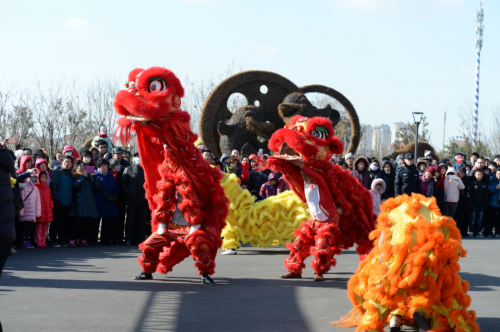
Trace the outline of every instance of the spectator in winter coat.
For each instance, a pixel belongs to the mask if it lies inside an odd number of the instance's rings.
[[[50,187],[54,204],[53,217],[53,221],[50,226],[49,231],[50,238],[52,243],[52,247],[56,248],[63,247],[67,247],[67,234],[69,221],[69,217],[72,201],[72,181],[71,168],[73,164],[73,157],[65,154],[61,167],[53,171]]]
[[[445,189],[444,184],[444,180],[445,182],[446,175],[445,175],[448,168],[447,164],[443,162],[441,162],[438,167],[435,167],[436,171],[435,177],[436,181],[436,184],[434,192],[434,196],[436,197],[437,204],[441,211],[443,210],[444,194]]]
[[[70,145],[66,145],[63,149],[63,155],[67,156],[71,156],[73,159],[73,164],[76,160],[80,159],[80,156],[78,152],[75,148]],[[73,167],[73,165],[71,166]]]
[[[493,176],[490,177],[488,189],[489,195],[489,202],[487,218],[484,229],[487,236],[490,237],[500,237],[500,168],[496,170]],[[494,226],[496,235],[492,233]]]
[[[241,166],[240,164],[241,170],[241,184],[242,188],[246,189],[246,185],[248,181],[248,179],[250,172],[251,167],[249,159],[249,157],[245,155],[244,154],[241,158]]]
[[[48,167],[48,163],[45,159],[41,158],[37,159],[36,158],[35,168],[37,169],[38,173],[42,172],[46,172],[46,177],[47,177],[46,181],[46,185],[49,186],[50,184],[50,171]]]
[[[51,170],[53,170],[62,165],[62,162],[64,158],[64,155],[61,153],[63,152],[58,151],[54,157],[55,158],[51,161],[50,166]]]
[[[40,194],[38,189],[35,184],[37,180],[37,176],[36,173],[31,173],[30,181],[26,181],[27,186],[22,192],[22,196],[24,203],[24,207],[19,213],[19,220],[22,226],[22,239],[21,248],[34,248],[31,242],[31,234],[32,230],[37,218],[41,216],[41,207]]]
[[[125,228],[126,200],[124,192],[120,189],[122,186],[121,182],[122,180],[122,175],[126,167],[132,166],[130,163],[123,159],[123,149],[119,147],[112,148],[112,158],[118,160],[120,167],[119,169],[114,168],[113,172],[117,173],[116,179],[119,190],[118,197],[118,203],[119,215],[117,221],[116,220],[115,239],[116,243],[123,243],[124,231]]]
[[[426,161],[421,160],[419,162],[418,160],[417,166],[416,166],[419,172],[419,175],[420,177],[424,176],[425,172],[425,171],[429,165],[425,162]]]
[[[404,162],[405,162],[404,166],[397,171],[395,179],[395,197],[404,194],[411,195],[411,193],[420,193],[420,181],[419,174],[414,164],[414,159],[413,154],[406,154]]]
[[[262,199],[264,199],[271,196],[277,195],[277,183],[279,178],[277,174],[278,173],[271,172],[268,177],[268,181],[261,186],[261,189],[259,195]]]
[[[290,186],[288,182],[285,178],[286,177],[282,176],[278,179],[277,190],[277,194],[279,194],[285,191],[290,190]]]
[[[359,157],[355,160],[354,165],[354,170],[351,171],[351,175],[357,179],[365,188],[369,190],[371,189],[371,185],[372,179],[370,176],[368,169],[369,165],[368,160],[364,157]]]
[[[41,211],[40,217],[36,217],[35,236],[35,245],[40,248],[47,248],[46,241],[47,233],[49,225],[53,220],[53,210],[54,206],[51,192],[47,182],[48,176],[46,171],[42,171],[38,173],[38,181],[36,185],[38,189],[40,195]]]
[[[460,191],[459,196],[459,200],[457,205],[457,209],[455,213],[455,219],[457,223],[457,227],[460,229],[462,237],[467,237],[468,235],[469,214],[468,199],[468,187],[471,180],[467,175],[465,166],[458,167],[457,174],[461,179],[464,185],[464,189]]]
[[[477,152],[473,152],[470,157],[470,163],[471,167],[475,167],[476,165],[476,163],[479,157],[479,154]]]
[[[205,149],[201,151],[202,153],[202,157],[211,165],[212,165],[214,161],[213,159],[213,155],[211,151],[207,149]]]
[[[435,169],[432,167],[427,167],[425,171],[423,176],[421,177],[420,186],[420,194],[421,194],[427,197],[432,197],[434,196],[435,186],[435,179],[434,177],[435,173]]]
[[[382,167],[382,171],[379,176],[379,178],[383,180],[386,185],[386,187],[385,191],[382,195],[382,200],[386,200],[386,199],[394,197],[394,189],[395,173],[393,169],[393,164],[389,161],[391,160],[387,160],[383,162]]]
[[[483,157],[479,157],[478,159],[477,157],[477,166],[474,166],[471,171],[469,175],[470,177],[474,177],[475,171],[475,170],[480,169],[483,171],[483,177],[485,181],[489,181],[489,179],[492,175],[491,169],[489,169],[484,158]]]
[[[262,185],[268,181],[268,177],[271,172],[272,171],[268,169],[261,171],[256,169],[251,171],[249,177],[249,179],[247,183],[247,188],[250,192],[253,197],[257,200],[261,200],[262,199],[259,195]]]
[[[127,207],[127,216],[125,228],[125,237],[126,245],[138,244],[144,241],[145,237],[145,229],[148,216],[148,203],[146,199],[146,193],[144,187],[145,180],[144,171],[140,163],[140,157],[138,153],[135,153],[133,159],[133,165],[126,168],[122,176],[122,190],[125,194]]]
[[[354,166],[354,154],[352,153],[347,153],[344,158],[346,163],[347,163],[348,167],[349,170],[352,171]]]
[[[372,196],[373,202],[373,212],[377,215],[381,214],[380,213],[380,207],[382,200],[382,194],[385,192],[386,186],[385,182],[381,179],[379,178],[374,180],[373,180],[370,191]]]
[[[250,166],[250,172],[254,169],[258,167],[259,165],[259,163],[257,155],[253,154],[252,153],[249,157]]]
[[[369,171],[370,177],[372,181],[377,178],[380,178],[381,173],[379,161],[375,159],[373,159],[369,167]]]
[[[95,166],[95,162],[93,158],[92,159],[92,154],[89,149],[84,148],[80,150],[81,161],[82,160],[84,164],[84,166],[96,167]]]
[[[403,154],[399,154],[396,159],[396,164],[394,166],[396,172],[397,172],[402,168],[404,167],[405,163],[405,155]]]
[[[99,189],[99,182],[95,174],[88,174],[84,162],[80,160],[75,162],[74,170],[72,176],[73,180],[72,181],[74,200],[74,213],[75,221],[72,228],[69,233],[69,239],[70,239],[68,247],[75,248],[77,239],[79,239],[82,246],[88,247],[89,230],[95,231],[94,243],[97,243],[98,222],[99,215],[97,209],[97,205],[94,198],[94,191]]]
[[[15,218],[15,211],[13,201],[13,191],[11,179],[12,173],[15,173],[15,165],[14,167],[15,158],[12,152],[4,147],[8,141],[4,141],[0,146],[0,226],[0,276],[1,276],[5,263],[11,253],[12,244],[14,243],[16,239],[14,222]]]
[[[445,198],[443,204],[442,214],[450,217],[454,218],[457,208],[458,203],[460,196],[460,190],[463,190],[465,187],[461,179],[457,175],[455,169],[452,167],[448,167],[446,175],[444,182]]]
[[[21,183],[25,183],[25,181],[26,177],[29,177],[34,170],[33,167],[33,161],[31,157],[27,155],[22,155],[19,160],[19,169],[15,172],[18,174],[28,173],[29,174],[22,180],[17,180]]]
[[[100,189],[94,192],[99,215],[102,220],[101,231],[101,244],[106,244],[111,245],[117,242],[116,235],[117,223],[119,212],[116,201],[111,200],[105,197],[113,193],[117,199],[118,198],[119,190],[118,185],[109,168],[109,161],[104,158],[99,158],[96,163],[97,168],[96,173],[97,177],[100,182]]]
[[[474,179],[470,182],[468,190],[469,194],[469,199],[471,207],[469,229],[469,237],[476,236],[480,238],[484,237],[482,230],[482,226],[484,212],[488,204],[488,183],[484,178],[482,169],[476,169],[474,173]]]

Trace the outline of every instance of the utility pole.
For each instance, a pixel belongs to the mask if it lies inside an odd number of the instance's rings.
[[[476,50],[477,52],[476,69],[475,94],[474,103],[473,124],[472,143],[473,148],[475,148],[477,143],[478,119],[479,88],[480,57],[480,53],[482,48],[483,42],[483,34],[484,28],[483,21],[484,17],[483,10],[482,6],[483,0],[478,0],[477,16],[476,31]]]

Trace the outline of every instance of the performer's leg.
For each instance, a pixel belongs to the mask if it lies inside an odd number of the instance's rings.
[[[215,270],[215,260],[216,250],[211,250],[215,245],[208,235],[204,230],[200,229],[185,237],[185,242],[186,246],[190,251],[193,258],[196,261],[195,266],[198,270],[198,275],[210,275],[214,274]]]
[[[295,230],[294,234],[296,238],[293,243],[294,244],[287,243],[287,247],[290,251],[290,256],[286,259],[284,261],[285,266],[289,272],[297,275],[301,275],[303,267],[305,268],[304,260],[310,255],[310,250],[311,246],[314,246],[314,232],[310,225],[313,221],[308,220],[302,224],[300,229]]]
[[[169,245],[172,239],[169,237],[168,233],[164,235],[158,235],[157,233],[153,233],[151,236],[139,245],[139,249],[143,251],[142,255],[138,259],[139,263],[142,268],[142,272],[151,274],[151,273],[155,272],[159,263],[159,256],[163,249],[163,247]]]
[[[320,225],[316,233],[315,240],[315,245],[313,251],[314,258],[311,263],[313,269],[316,274],[320,276],[325,273],[329,270],[331,266],[335,264],[335,260],[333,258],[332,246],[334,245],[334,236],[335,228],[333,224],[325,223]]]
[[[160,273],[165,274],[172,271],[173,267],[182,261],[190,255],[190,251],[182,240],[175,240],[170,243],[170,247],[165,247],[161,253],[160,251],[159,260],[160,264],[158,265],[156,270]]]

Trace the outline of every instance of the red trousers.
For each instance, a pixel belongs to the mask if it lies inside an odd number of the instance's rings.
[[[47,232],[49,224],[47,223],[36,223],[35,230],[35,244],[38,246],[47,244],[46,243]]]
[[[138,246],[143,251],[142,256],[137,257],[144,273],[152,273],[156,271],[165,274],[172,271],[173,267],[191,255],[196,262],[194,266],[198,268],[198,275],[208,274],[212,275],[215,271],[215,256],[217,252],[216,245],[210,238],[206,232],[200,228],[193,233],[188,235],[187,232],[180,231],[169,227],[164,235],[158,235],[156,231]]]
[[[333,255],[342,253],[340,249],[334,247],[334,241],[338,225],[338,215],[329,220],[322,222],[315,220],[310,216],[309,219],[301,224],[301,228],[296,230],[293,234],[297,237],[292,244],[288,243],[286,248],[290,249],[290,255],[284,262],[285,266],[290,273],[302,274],[302,270],[305,266],[304,261],[311,253],[314,257],[312,263],[312,268],[316,274],[322,274],[328,271],[336,262]]]

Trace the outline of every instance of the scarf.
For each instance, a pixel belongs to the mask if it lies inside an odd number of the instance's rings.
[[[426,193],[426,197],[430,197],[434,195],[433,194],[434,183],[433,179],[426,179],[424,178],[422,179],[424,183],[429,183],[429,185],[427,187]]]
[[[108,138],[108,136],[107,135],[97,134],[98,137],[103,138]]]

